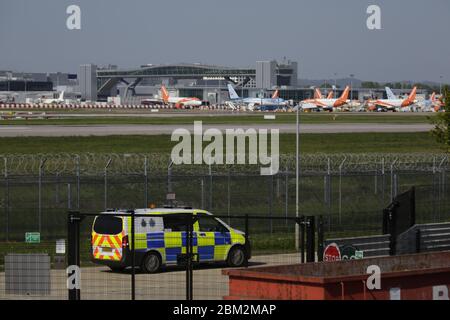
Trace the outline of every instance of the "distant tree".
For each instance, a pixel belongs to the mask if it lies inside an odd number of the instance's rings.
[[[443,94],[445,103],[443,109],[444,107],[444,112],[440,112],[436,115],[432,117],[428,117],[435,126],[433,130],[431,130],[431,134],[435,137],[437,142],[441,144],[445,150],[448,154],[450,151],[450,90],[448,86],[445,86]]]
[[[320,88],[332,88],[332,85],[328,83],[324,83],[320,85]]]

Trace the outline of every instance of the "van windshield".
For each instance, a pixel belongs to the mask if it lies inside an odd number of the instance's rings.
[[[99,234],[106,234],[115,235],[121,233],[122,229],[122,220],[120,217],[110,216],[98,216],[95,221],[94,227],[94,231]]]

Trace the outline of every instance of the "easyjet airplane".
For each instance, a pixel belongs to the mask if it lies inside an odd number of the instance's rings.
[[[164,103],[174,104],[177,109],[181,108],[184,106],[193,106],[191,107],[197,106],[201,106],[203,102],[199,99],[195,97],[170,97],[164,85],[161,87],[162,99]]]
[[[311,106],[315,106],[316,108],[320,108],[330,110],[343,106],[349,102],[348,98],[350,90],[350,86],[346,86],[346,87],[343,93],[338,99],[332,98],[333,93],[331,91],[327,97],[327,98],[323,99],[321,93],[317,88],[315,91],[315,95],[313,99],[307,99],[302,101],[303,107],[305,109],[311,108]]]
[[[437,93],[433,92],[429,100],[424,100],[416,104],[420,107],[425,111],[432,111],[436,112],[440,111],[443,105],[443,101],[439,100],[441,99],[436,98],[436,94]]]
[[[395,96],[389,88],[386,89],[388,95],[388,99],[384,99],[370,100],[368,102],[369,110],[373,111],[380,107],[389,110],[394,110],[397,108],[402,108],[407,107],[415,103],[416,103],[416,97],[417,87],[414,87],[409,95],[406,99],[402,99]]]

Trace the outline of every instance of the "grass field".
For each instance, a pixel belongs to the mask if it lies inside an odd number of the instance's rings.
[[[170,141],[170,135],[153,136],[120,136],[94,137],[26,137],[0,138],[0,149],[2,154],[68,153],[170,153],[172,148],[177,143]],[[301,134],[301,149],[303,153],[409,153],[442,152],[440,147],[429,133],[341,133],[337,134]],[[280,153],[287,154],[295,152],[295,134],[280,134]]]
[[[148,114],[140,116],[136,115],[123,116],[118,114],[108,115],[82,116],[78,115],[69,117],[63,115],[49,119],[37,119],[27,120],[23,119],[5,120],[0,120],[0,125],[99,125],[114,124],[118,125],[123,124],[152,124],[156,125],[173,124],[192,124],[194,120],[201,121],[206,124],[234,124],[287,123],[296,123],[296,117],[295,113],[276,114],[276,120],[265,120],[263,113],[236,115],[195,114],[195,116],[181,116],[176,113],[170,114],[159,114],[152,116]],[[315,113],[313,114],[301,114],[301,122],[306,124],[333,123],[377,123],[406,124],[429,123],[428,115],[424,114],[374,113],[353,114],[345,113]]]

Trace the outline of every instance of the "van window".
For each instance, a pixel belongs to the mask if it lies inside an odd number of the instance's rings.
[[[97,233],[102,234],[106,234],[115,235],[121,233],[122,229],[122,220],[120,217],[110,216],[102,215],[104,216],[98,216],[95,221],[94,227],[94,231]]]
[[[202,214],[198,214],[199,230],[199,231],[206,232],[228,232],[227,228],[214,218],[214,217]]]
[[[179,232],[188,230],[187,229],[186,222],[187,222],[185,218],[179,215],[175,216],[167,215],[168,216],[164,216],[164,227],[165,231]]]

